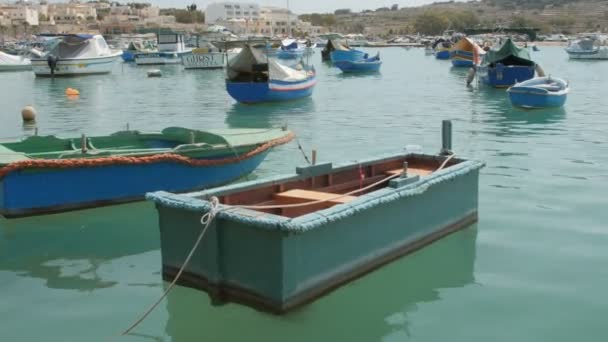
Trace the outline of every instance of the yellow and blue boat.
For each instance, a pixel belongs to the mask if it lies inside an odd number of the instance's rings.
[[[453,66],[458,67],[470,67],[475,66],[480,64],[481,59],[486,52],[477,44],[473,41],[467,37],[462,37],[450,50],[450,56]]]

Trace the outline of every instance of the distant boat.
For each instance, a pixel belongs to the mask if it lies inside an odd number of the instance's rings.
[[[53,136],[32,136],[20,141],[0,143],[0,202],[0,214],[7,217],[26,216],[112,204],[142,199],[146,192],[164,189],[179,192],[213,187],[233,181],[253,171],[263,160],[272,147],[289,141],[294,137],[290,131],[279,129],[265,129],[259,130],[245,129],[201,131],[177,127],[169,127],[160,132],[121,131],[111,135],[73,138],[60,138]]]
[[[0,72],[7,71],[17,71],[32,70],[32,65],[30,59],[26,58],[22,56],[17,56],[5,53],[0,50]]]
[[[480,63],[481,59],[485,52],[482,48],[473,41],[467,37],[462,37],[456,44],[452,46],[450,52],[450,56],[453,66],[458,67],[471,67]]]
[[[538,77],[513,85],[507,90],[511,103],[515,106],[526,108],[542,108],[561,107],[565,104],[569,90],[569,84],[564,80],[559,78],[545,77]]]
[[[250,45],[246,45],[239,54],[228,62],[226,86],[229,95],[239,102],[244,103],[253,103],[286,101],[306,97],[311,95],[316,84],[316,75],[314,67],[309,67],[298,63],[295,68],[281,64],[276,60],[267,56],[264,52],[264,48],[255,48]]]
[[[355,61],[363,59],[365,55],[365,52],[350,48],[345,49],[337,49],[331,52],[330,55],[332,62],[343,61]]]
[[[503,45],[497,50],[491,50],[487,51],[483,59],[482,64],[478,69],[481,79],[486,84],[495,87],[508,87],[513,85],[518,82],[526,81],[534,77],[535,73],[536,64],[531,58],[528,49],[518,47],[508,38]]]
[[[122,51],[122,59],[126,62],[131,62],[135,61],[135,55],[139,53],[145,53],[154,52],[154,48],[147,46],[142,42],[138,41],[131,41],[126,49]]]
[[[182,64],[182,55],[190,54],[192,50],[185,47],[184,38],[182,34],[176,33],[159,33],[157,36],[158,41],[157,48],[157,52],[136,53],[135,58],[135,63],[138,65],[152,65],[175,64]]]
[[[114,65],[120,58],[122,51],[114,51],[109,48],[105,40],[101,35],[81,34],[67,34],[65,35],[59,35],[60,39],[58,39],[48,52],[41,56],[32,59],[32,68],[36,76],[68,76],[79,75],[102,74],[110,73]]]
[[[436,59],[439,59],[446,60],[450,58],[450,50],[452,45],[452,41],[442,38],[440,38],[434,42],[432,46],[433,48]]]
[[[380,60],[379,53],[377,55],[371,58],[365,58],[355,61],[346,60],[338,61],[333,62],[335,66],[339,68],[342,72],[347,73],[370,72],[378,72],[382,63]]]
[[[565,50],[568,54],[570,59],[593,59],[608,60],[608,47],[606,38],[596,34],[585,36],[577,40],[571,42]]]
[[[335,51],[336,50],[341,50],[348,51],[350,48],[345,40],[331,39],[329,39],[325,45],[325,46],[321,52],[322,60],[325,61],[330,61],[331,59],[331,52]]]
[[[305,52],[305,47],[300,46],[296,40],[292,39],[286,39],[281,42],[281,46],[277,52],[277,57],[281,59],[295,59],[299,58],[303,56]]]

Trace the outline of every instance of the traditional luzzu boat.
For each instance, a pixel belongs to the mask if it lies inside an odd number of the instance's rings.
[[[287,101],[311,96],[316,83],[316,75],[314,67],[310,67],[299,63],[293,68],[282,64],[264,54],[264,48],[257,48],[247,44],[236,57],[228,62],[226,86],[228,94],[239,102],[253,104],[253,103]]]
[[[565,104],[569,90],[568,82],[559,78],[554,78],[550,77],[539,77],[516,84],[507,90],[511,103],[515,106],[526,108],[550,108],[561,107]]]
[[[135,54],[135,63],[138,65],[153,65],[176,64],[182,64],[182,56],[190,54],[193,50],[186,47],[185,44],[183,35],[178,33],[168,32],[166,33],[160,33],[156,36],[158,41],[157,46],[158,51],[154,52],[139,53]]]
[[[235,302],[273,313],[282,314],[305,304],[379,267],[477,221],[479,169],[483,167],[483,162],[461,159],[449,154],[449,144],[444,143],[443,153],[435,155],[408,153],[391,154],[337,166],[327,163],[298,168],[295,174],[247,182],[205,191],[178,195],[165,192],[148,193],[147,198],[155,202],[159,217],[163,279],[206,291],[214,303]],[[444,272],[438,269],[427,272]]]
[[[294,137],[290,131],[279,129],[254,130],[246,129],[202,131],[173,127],[156,133],[141,133],[137,131],[123,131],[107,136],[83,137],[76,139],[65,139],[52,136],[31,136],[21,141],[0,143],[0,214],[9,217],[27,216],[124,202],[142,199],[146,192],[165,189],[180,192],[225,184],[251,172],[261,163],[272,147],[289,141]]]
[[[434,54],[435,54],[436,59],[445,60],[449,59],[450,57],[450,52],[452,44],[452,43],[449,39],[440,38],[433,43]]]
[[[331,52],[338,50],[348,51],[350,49],[346,42],[346,41],[339,40],[335,39],[329,39],[325,45],[322,51],[321,50],[322,61],[331,61]]]
[[[365,55],[365,52],[347,47],[344,49],[336,49],[330,52],[330,57],[332,62],[343,61],[357,61],[363,59]]]
[[[481,78],[484,83],[493,87],[504,88],[514,85],[516,83],[525,81],[533,78],[537,67],[536,63],[531,58],[528,49],[518,47],[508,38],[503,45],[497,50],[490,50],[486,52],[481,65],[478,69]]]
[[[110,73],[114,65],[120,58],[122,51],[114,51],[109,48],[105,40],[101,35],[81,34],[67,34],[58,36],[60,37],[49,51],[40,57],[32,58],[32,68],[36,76],[68,76],[81,75],[104,74]]]
[[[335,66],[345,73],[353,73],[374,72],[378,72],[382,63],[380,59],[379,52],[376,56],[369,58],[364,58],[360,60],[354,61],[347,60],[337,61],[333,62]]]
[[[454,45],[453,45],[450,51],[450,58],[454,67],[471,67],[480,63],[481,59],[485,52],[480,46],[473,41],[467,37],[463,37]]]

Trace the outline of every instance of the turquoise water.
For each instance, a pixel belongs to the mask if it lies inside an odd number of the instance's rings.
[[[427,152],[439,151],[441,119],[452,119],[455,131],[454,148],[457,154],[487,161],[480,180],[480,222],[352,283],[294,313],[279,318],[233,304],[213,308],[204,292],[178,287],[133,334],[115,339],[122,341],[418,341],[605,341],[608,279],[608,199],[608,116],[608,97],[603,96],[607,85],[608,63],[569,61],[562,49],[546,47],[532,55],[548,73],[571,80],[572,91],[565,108],[545,111],[524,111],[511,108],[504,91],[464,86],[465,70],[453,70],[449,63],[424,56],[423,50],[381,49],[382,74],[348,77],[318,62],[319,83],[312,98],[284,104],[249,106],[237,105],[225,94],[222,71],[184,71],[179,66],[163,67],[163,78],[147,79],[145,69],[118,64],[111,75],[68,79],[36,79],[29,73],[0,74],[0,137],[19,137],[33,132],[33,128],[21,125],[20,108],[31,103],[38,109],[38,134],[104,134],[122,129],[155,130],[172,125],[201,128],[290,126],[298,135],[304,150],[318,149],[319,160],[341,162],[401,150],[407,145],[419,145]],[[15,220],[0,220],[0,337],[2,341],[106,341],[124,329],[165,290],[160,274],[160,249],[154,206],[144,202],[133,204]],[[277,148],[251,177],[290,172],[304,161],[295,143]],[[79,99],[67,99],[63,91],[70,86],[81,91]]]

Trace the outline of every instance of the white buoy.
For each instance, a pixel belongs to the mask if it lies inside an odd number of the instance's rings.
[[[149,70],[147,73],[148,77],[161,77],[162,75],[161,70],[157,69],[152,69],[154,70]]]
[[[36,112],[35,108],[32,106],[25,106],[22,110],[21,112],[23,121],[26,122],[31,122],[35,121],[37,113]]]

